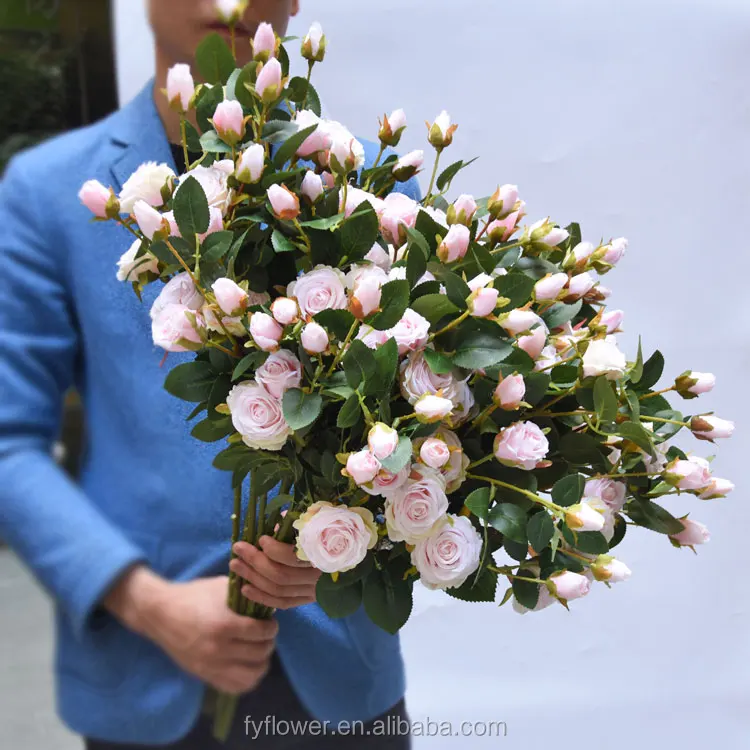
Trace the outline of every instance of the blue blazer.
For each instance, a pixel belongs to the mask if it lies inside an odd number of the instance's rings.
[[[186,735],[199,715],[205,686],[181,670],[157,646],[129,631],[97,605],[125,569],[140,560],[168,579],[185,580],[227,572],[232,498],[230,474],[211,468],[217,444],[204,444],[191,437],[185,419],[193,406],[169,396],[163,388],[162,352],[151,343],[149,310],[159,285],[148,286],[140,304],[129,286],[115,280],[115,263],[131,243],[127,232],[111,224],[93,223],[76,195],[85,179],[95,178],[117,190],[140,163],[150,160],[174,165],[169,145],[154,105],[152,82],[127,106],[97,124],[60,136],[13,159],[0,186],[0,534],[16,551],[55,599],[57,642],[55,668],[59,714],[72,730],[93,738],[124,743],[166,744]],[[316,603],[279,613],[278,652],[296,693],[311,713],[322,720],[367,720],[385,711],[403,696],[405,684],[399,641],[372,624],[362,610],[342,620],[330,620]],[[51,458],[51,446],[59,432],[63,393],[74,384],[86,405],[88,447],[79,485],[71,482]],[[170,365],[191,359],[191,354],[170,355]],[[370,164],[377,147],[365,144]],[[414,181],[404,188],[418,198]]]

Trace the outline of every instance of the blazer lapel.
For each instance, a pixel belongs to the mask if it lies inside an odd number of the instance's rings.
[[[143,163],[149,161],[168,164],[174,171],[175,164],[167,138],[153,99],[153,80],[151,80],[134,99],[118,112],[114,119],[114,125],[110,138],[119,151],[111,163],[111,171],[114,182],[113,187],[118,193],[129,176]]]

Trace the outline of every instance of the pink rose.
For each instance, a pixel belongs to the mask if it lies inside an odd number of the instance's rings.
[[[235,100],[226,100],[219,103],[216,108],[212,119],[212,123],[220,138],[229,145],[235,145],[244,138],[245,130],[245,122],[243,108],[239,101]]]
[[[195,86],[189,65],[180,63],[172,66],[167,72],[166,89],[167,99],[171,107],[182,113],[187,112],[190,108],[192,98],[195,92]]]
[[[592,275],[588,271],[574,276],[568,282],[565,298],[568,301],[573,301],[579,299],[584,296],[595,286],[596,282]]]
[[[340,210],[344,212],[346,218],[349,218],[354,211],[364,202],[368,202],[376,212],[382,211],[384,206],[384,201],[370,193],[358,188],[349,187],[347,193],[345,206],[343,203],[343,195]]]
[[[287,297],[278,297],[270,306],[271,312],[275,320],[280,324],[284,326],[295,324],[299,319],[299,309],[296,301]]]
[[[416,175],[423,166],[424,158],[424,151],[420,150],[416,150],[406,154],[398,160],[393,168],[392,172],[397,181],[403,182],[407,181]]]
[[[453,409],[453,404],[451,400],[434,394],[424,394],[417,402],[414,407],[417,418],[421,423],[432,423],[441,421],[450,416]]]
[[[119,195],[120,209],[121,213],[128,214],[132,213],[135,203],[141,199],[151,206],[156,207],[162,206],[165,201],[163,192],[171,193],[171,187],[175,178],[175,174],[169,166],[163,163],[147,162],[140,165],[136,170],[125,182]]]
[[[288,285],[287,296],[296,298],[303,318],[307,319],[326,309],[347,309],[347,299],[344,284],[344,275],[337,269],[326,266],[318,266],[311,271],[304,274]]]
[[[513,411],[519,408],[525,396],[526,390],[525,382],[523,376],[518,374],[514,374],[501,379],[494,392],[494,402],[504,410]]]
[[[554,274],[549,274],[537,282],[534,289],[536,301],[542,301],[555,300],[568,282],[568,276],[564,273],[556,273]]]
[[[231,191],[228,186],[228,177],[235,171],[235,165],[232,159],[224,159],[214,163],[209,167],[199,165],[190,170],[183,175],[177,188],[177,193],[187,177],[193,177],[201,186],[210,207],[218,208],[225,216],[231,201]]]
[[[488,201],[487,207],[489,212],[493,219],[499,219],[504,218],[511,214],[514,210],[518,201],[519,193],[517,185],[506,184],[498,188]]]
[[[433,123],[429,128],[428,137],[428,142],[439,151],[452,144],[453,135],[458,126],[457,124],[452,124],[450,116],[448,112],[443,110],[437,117]]]
[[[500,318],[500,324],[508,333],[515,335],[532,330],[536,325],[545,326],[541,318],[535,313],[530,310],[514,309]]]
[[[283,334],[283,328],[269,315],[262,312],[255,312],[250,317],[250,323],[249,327],[250,333],[255,343],[260,350],[271,352],[279,349],[279,342]]]
[[[212,287],[217,303],[223,312],[227,315],[236,315],[247,307],[248,296],[246,291],[233,281],[227,278],[221,278],[213,283]]]
[[[258,143],[253,143],[243,150],[240,154],[235,173],[238,180],[244,183],[250,184],[254,184],[260,181],[265,168],[265,150],[264,146]]]
[[[689,399],[710,392],[714,388],[716,381],[716,377],[711,373],[707,373],[691,371],[687,371],[675,379],[675,389],[684,398]]]
[[[608,335],[616,332],[620,329],[624,316],[624,312],[621,310],[614,310],[603,312],[600,317],[600,325],[604,326]]]
[[[489,225],[486,233],[490,240],[494,244],[507,241],[517,230],[521,221],[526,214],[524,212],[525,203],[519,200],[519,207],[505,218],[492,221]]]
[[[323,180],[321,176],[310,170],[308,170],[305,175],[301,184],[301,193],[311,204],[315,204],[324,192]]]
[[[146,273],[152,273],[158,276],[159,272],[158,261],[150,252],[146,252],[136,259],[136,257],[141,245],[141,240],[135,240],[130,247],[121,257],[118,261],[117,280],[121,281],[136,282],[140,276]]]
[[[302,376],[301,363],[293,353],[283,348],[270,354],[266,360],[256,371],[256,380],[275,398],[280,399],[287,390],[300,387]]]
[[[322,121],[315,113],[310,110],[300,110],[295,114],[294,123],[299,131],[308,129],[314,125],[318,126],[303,142],[296,152],[299,157],[307,159],[320,152],[327,151],[331,145],[331,138],[329,134],[322,125]]]
[[[618,349],[614,336],[609,336],[605,339],[590,341],[582,359],[584,377],[597,377],[604,374],[608,380],[616,380],[624,375],[627,365],[625,355]]]
[[[252,380],[235,385],[230,391],[227,397],[227,405],[230,410],[233,426],[242,437],[245,444],[251,448],[263,450],[280,450],[292,432],[284,418],[280,400],[271,395],[262,385]]]
[[[605,517],[602,513],[586,502],[582,502],[568,507],[565,512],[565,520],[568,526],[575,531],[601,531],[605,524]]]
[[[158,232],[164,236],[168,236],[169,230],[169,225],[164,216],[153,208],[143,200],[137,200],[133,209],[133,213],[139,228],[144,236],[151,241]]]
[[[568,601],[582,597],[589,593],[590,587],[590,581],[586,576],[569,571],[562,572],[553,574],[548,580],[552,583],[556,594],[559,598]]]
[[[441,474],[446,482],[446,492],[449,494],[456,491],[464,481],[466,477],[466,472],[470,462],[469,458],[465,454],[457,434],[441,425],[433,436],[444,441],[448,446],[450,453],[450,459],[440,470]],[[417,440],[415,447],[419,448],[420,444]]]
[[[584,494],[584,498],[589,499],[599,499],[611,512],[619,512],[625,504],[626,490],[625,484],[609,478],[595,478],[587,481],[585,485]]]
[[[326,573],[340,573],[354,568],[365,559],[368,550],[374,547],[378,539],[377,528],[371,511],[361,507],[351,508],[345,505],[334,505],[327,501],[319,501],[314,503],[292,524],[298,532],[297,543],[297,556],[302,560],[308,561],[317,569]]]
[[[400,141],[403,132],[407,125],[407,121],[405,113],[403,109],[397,109],[392,112],[390,116],[384,116],[384,120],[378,134],[379,140],[385,145],[395,147]]]
[[[254,59],[266,60],[275,56],[276,50],[276,37],[272,25],[269,23],[264,22],[259,24],[251,43]]]
[[[700,499],[706,500],[724,497],[734,490],[735,486],[730,480],[721,478],[713,477],[708,484],[699,495]]]
[[[380,280],[373,274],[368,274],[362,276],[354,285],[349,305],[350,312],[358,319],[361,320],[380,309],[380,305],[382,292]]]
[[[325,55],[326,45],[326,41],[321,24],[315,21],[310,27],[308,33],[304,38],[302,43],[301,50],[302,56],[306,59],[311,61],[322,62]]]
[[[450,263],[463,258],[468,250],[470,239],[470,229],[462,224],[454,224],[449,228],[448,232],[437,250],[437,254],[442,263]]]
[[[274,184],[269,187],[267,191],[267,196],[275,217],[281,220],[292,220],[296,219],[300,212],[299,198],[284,185]]]
[[[430,324],[425,318],[410,308],[407,308],[404,314],[398,324],[387,332],[388,337],[393,337],[396,341],[398,346],[399,354],[403,355],[411,351],[415,351],[424,347],[428,341]]]
[[[385,517],[389,538],[393,541],[404,541],[411,545],[427,535],[437,520],[448,511],[448,501],[445,491],[445,482],[441,474],[430,467],[414,464],[408,482],[387,498],[385,505]]]
[[[619,239],[612,240],[611,243],[603,248],[604,252],[602,259],[606,264],[614,265],[618,263],[625,253],[628,246],[628,240],[625,238],[617,238]]]
[[[517,340],[518,347],[527,353],[532,359],[536,360],[541,354],[545,346],[547,339],[547,330],[545,325],[540,325],[533,329],[530,334],[519,337]]]
[[[115,216],[119,210],[116,204],[116,200],[110,190],[106,188],[98,180],[88,180],[83,185],[78,194],[79,199],[83,205],[91,211],[97,218],[107,218],[107,206],[112,198],[113,204],[112,203]]]
[[[183,272],[173,277],[163,288],[151,307],[150,316],[152,320],[159,315],[166,306],[172,304],[180,304],[195,312],[202,307],[204,300],[187,272]]]
[[[303,347],[308,354],[315,355],[324,353],[328,348],[329,344],[329,340],[327,332],[322,326],[312,320],[304,326],[300,336],[300,340]]]
[[[696,438],[700,439],[713,441],[714,439],[727,438],[731,437],[734,431],[734,422],[709,415],[704,416],[693,417],[690,424],[690,428]]]
[[[630,578],[632,574],[631,570],[621,561],[608,555],[599,555],[590,567],[591,572],[597,581],[605,581],[611,584],[612,583],[622,582]]]
[[[370,484],[361,486],[362,490],[371,495],[379,495],[387,498],[407,482],[412,468],[408,465],[401,469],[398,473],[394,474],[382,468]]]
[[[572,251],[576,266],[585,265],[585,261],[587,261],[595,251],[594,245],[590,242],[581,242],[574,247]]]
[[[346,474],[351,477],[358,486],[367,484],[373,481],[373,480],[380,470],[381,466],[378,460],[368,448],[349,454],[346,465]]]
[[[419,450],[420,460],[428,466],[434,469],[441,469],[450,459],[450,450],[446,442],[440,439],[431,437],[426,439],[422,444]]]
[[[398,432],[382,422],[378,422],[368,431],[368,446],[370,451],[379,461],[389,457],[395,450],[399,442],[399,437]]]
[[[443,589],[459,587],[476,571],[480,564],[482,547],[482,537],[467,517],[450,514],[442,517],[427,537],[417,541],[411,555],[412,564],[417,568],[422,584],[429,589]]]
[[[704,489],[711,481],[710,463],[701,457],[691,456],[684,460],[676,459],[669,464],[664,471],[664,478],[671,484],[681,490],[695,491]]]
[[[263,67],[256,79],[256,92],[265,104],[269,104],[273,102],[280,96],[282,89],[282,79],[283,73],[281,65],[276,58],[271,58]]]
[[[557,227],[549,221],[549,217],[535,223],[528,229],[532,240],[546,244],[549,246],[554,247],[562,243],[570,236],[567,230]]]
[[[534,469],[546,456],[549,450],[549,444],[545,435],[539,427],[533,422],[517,422],[503,429],[496,437],[494,443],[494,454],[498,461],[505,465],[529,471]]]
[[[710,532],[706,526],[698,522],[687,519],[680,519],[683,525],[683,530],[676,534],[670,535],[670,538],[680,546],[691,546],[707,543],[710,539]]]
[[[381,331],[366,325],[362,325],[359,330],[356,336],[356,339],[360,340],[369,348],[374,350],[388,341],[390,337],[389,333],[386,331]]]
[[[391,193],[384,200],[379,215],[381,231],[388,242],[398,247],[405,243],[407,235],[402,227],[414,228],[420,207],[416,201],[401,193]]]
[[[202,322],[200,316],[185,305],[179,304],[168,304],[152,318],[152,336],[154,344],[169,352],[184,352],[190,350],[177,342],[183,340],[198,344],[202,343],[200,337],[187,314],[195,315],[197,324]]]
[[[462,194],[456,200],[447,210],[447,217],[448,223],[452,225],[457,223],[470,226],[478,207],[474,197],[466,194]]]

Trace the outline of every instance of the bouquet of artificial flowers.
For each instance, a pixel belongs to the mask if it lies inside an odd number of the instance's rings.
[[[630,525],[661,533],[674,545],[692,547],[709,539],[704,525],[669,512],[670,495],[687,492],[702,500],[724,497],[734,485],[712,475],[708,460],[679,448],[672,439],[683,430],[706,442],[731,435],[733,424],[707,413],[684,414],[667,401],[669,391],[691,401],[714,386],[713,375],[688,371],[657,391],[665,362],[659,352],[629,361],[616,344],[623,314],[605,307],[609,292],[599,281],[624,255],[627,241],[585,242],[576,223],[564,228],[547,219],[525,225],[525,205],[514,185],[503,185],[487,198],[446,198],[463,160],[439,167],[457,128],[445,111],[427,128],[433,155],[429,188],[421,201],[408,194],[426,156],[419,150],[399,158],[394,152],[407,124],[402,109],[382,118],[377,158],[366,164],[365,147],[341,123],[321,118],[320,103],[309,73],[325,56],[326,40],[316,23],[300,45],[308,77],[290,77],[288,52],[267,24],[252,39],[254,60],[238,70],[230,47],[216,34],[204,39],[195,59],[204,82],[197,85],[185,64],[170,69],[165,95],[181,115],[187,172],[177,176],[167,165],[143,164],[117,194],[93,180],[82,186],[81,199],[98,220],[113,220],[131,231],[135,241],[119,262],[118,275],[138,292],[148,283],[163,285],[150,311],[154,343],[169,352],[195,352],[194,360],[172,368],[164,385],[174,396],[194,403],[195,439],[226,443],[214,466],[233,473],[232,541],[256,542],[264,532],[296,544],[297,554],[323,572],[317,590],[319,605],[332,617],[347,616],[361,606],[379,626],[394,633],[409,619],[415,581],[467,601],[509,601],[521,613],[582,597],[596,580],[608,584],[626,579],[631,571],[611,554]],[[268,617],[271,611],[242,599],[237,577],[230,577],[229,606],[249,616]],[[223,734],[232,710],[229,698],[220,709],[218,733]],[[249,474],[249,503],[243,520],[243,487]]]

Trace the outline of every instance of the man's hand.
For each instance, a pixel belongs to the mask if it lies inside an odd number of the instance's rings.
[[[236,543],[233,548],[237,557],[230,562],[230,569],[246,582],[241,591],[244,596],[251,600],[276,609],[287,609],[315,601],[315,587],[321,573],[310,564],[296,557],[294,545],[283,543],[269,536],[262,536],[259,541],[261,550],[250,544],[243,542]]]
[[[247,692],[255,688],[267,672],[278,628],[275,620],[259,620],[234,614],[227,606],[228,581],[226,577],[207,578],[185,583],[172,583],[161,578],[142,565],[127,573],[105,599],[104,605],[127,626],[155,642],[183,669],[221,691],[237,694]]]

